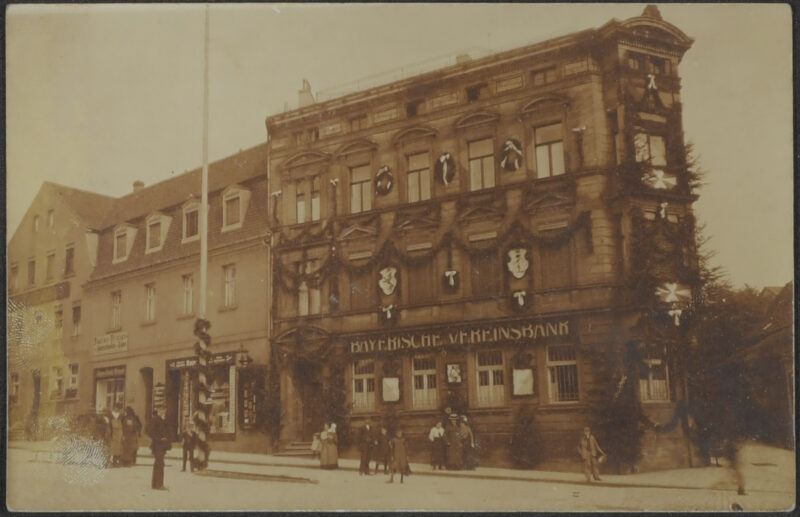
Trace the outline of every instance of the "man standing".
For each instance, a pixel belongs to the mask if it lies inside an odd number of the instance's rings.
[[[359,438],[359,447],[361,455],[360,468],[359,475],[371,475],[370,468],[370,463],[373,449],[377,444],[375,433],[369,421],[367,421],[360,431]]]
[[[188,459],[191,471],[194,472],[194,450],[196,442],[196,434],[192,423],[185,426],[181,436],[182,438],[182,471],[186,471],[186,464]]]
[[[583,467],[584,473],[588,482],[592,483],[592,476],[595,480],[600,481],[598,464],[605,455],[599,445],[595,437],[591,432],[590,427],[584,427],[582,435],[578,447],[578,451],[583,461]]]
[[[151,488],[161,490],[167,490],[163,485],[164,477],[164,458],[166,453],[171,447],[167,434],[166,425],[163,416],[164,410],[160,409],[154,412],[150,428],[151,448],[154,458],[154,462]]]

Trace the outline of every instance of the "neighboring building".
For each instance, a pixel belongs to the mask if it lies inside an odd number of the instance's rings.
[[[90,370],[88,353],[80,345],[85,334],[86,302],[83,286],[96,264],[98,237],[97,229],[113,205],[113,198],[45,182],[34,199],[7,247],[8,299],[8,424],[12,437],[45,437],[53,423],[48,418],[67,412],[76,413],[89,402],[80,392],[89,385],[86,372]]]
[[[686,228],[693,243],[692,193],[684,162],[678,63],[693,41],[648,6],[643,15],[477,60],[460,59],[454,66],[316,104],[305,83],[299,109],[268,117],[274,260],[272,352],[280,372],[281,444],[309,440],[327,419],[352,428],[369,419],[399,420],[409,436],[412,453],[426,460],[428,429],[445,414],[467,414],[479,440],[483,464],[507,464],[507,446],[518,405],[534,404],[544,452],[551,464],[577,462],[575,448],[581,428],[589,419],[591,393],[601,388],[599,357],[617,357],[627,343],[634,343],[645,356],[635,387],[646,414],[655,423],[668,421],[685,394],[681,377],[661,345],[633,328],[647,310],[634,282],[647,250],[637,249],[634,234],[644,228],[660,235]],[[641,468],[690,465],[685,428],[645,436]],[[664,276],[683,282],[692,263],[691,247],[674,250],[681,262]]]
[[[97,266],[85,287],[89,317],[84,328],[89,359],[80,397],[97,412],[119,403],[132,406],[147,421],[156,406],[164,405],[169,432],[176,438],[182,426],[190,421],[196,407],[196,370],[194,325],[198,315],[200,230],[199,221],[201,178],[198,169],[147,187],[136,181],[133,193],[117,199],[99,231]],[[266,450],[266,435],[257,429],[256,407],[263,397],[265,368],[268,355],[268,320],[267,149],[265,143],[209,165],[208,284],[207,318],[211,323],[212,380],[211,438],[216,449]]]

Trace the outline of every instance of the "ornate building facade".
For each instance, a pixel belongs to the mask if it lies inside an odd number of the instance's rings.
[[[463,60],[454,66],[268,117],[273,289],[272,361],[279,374],[282,444],[308,440],[328,420],[350,429],[372,419],[404,426],[413,454],[425,459],[428,429],[439,419],[467,415],[476,435],[483,464],[505,464],[510,460],[507,446],[520,406],[534,409],[536,431],[550,464],[576,461],[575,447],[581,427],[594,420],[603,400],[611,408],[620,394],[630,393],[650,426],[642,440],[640,468],[691,465],[690,422],[672,426],[686,398],[678,345],[687,341],[688,307],[696,266],[693,256],[692,176],[685,163],[678,65],[693,41],[649,6],[641,16],[476,60]]]

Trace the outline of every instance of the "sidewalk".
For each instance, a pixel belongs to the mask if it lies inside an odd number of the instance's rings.
[[[603,474],[602,481],[591,483],[594,486],[641,488],[668,488],[675,489],[735,491],[736,488],[730,468],[712,466],[698,468],[669,470],[625,475]],[[745,476],[748,492],[777,492],[794,491],[794,452],[758,444],[749,444],[745,451]],[[428,464],[410,463],[412,475],[551,483],[582,485],[587,485],[582,472],[561,472],[481,467],[472,471],[461,471],[433,470]],[[249,474],[261,467],[319,470],[318,460],[312,458],[275,456],[265,454],[212,451],[209,469],[230,473]],[[56,442],[9,442],[9,448],[25,449],[50,454]],[[359,459],[339,458],[339,470],[356,473],[359,468]],[[179,447],[168,452],[166,458],[180,463],[182,452]],[[152,458],[149,448],[141,447],[138,454],[140,458]]]

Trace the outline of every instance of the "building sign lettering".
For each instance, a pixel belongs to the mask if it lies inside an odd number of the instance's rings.
[[[128,347],[128,336],[127,332],[118,332],[95,337],[94,348],[94,354],[104,354],[127,351]]]
[[[190,357],[188,358],[177,359],[168,361],[167,366],[168,369],[183,369],[195,367],[197,363],[197,357]],[[222,353],[213,355],[210,360],[210,365],[226,364],[230,364],[234,362],[234,352],[229,352],[227,353]]]
[[[440,330],[409,332],[398,332],[355,337],[348,342],[351,355],[378,352],[392,352],[400,350],[434,348],[463,345],[477,345],[508,342],[529,341],[570,336],[570,320],[565,320],[543,321],[531,321],[500,323],[492,325],[468,326],[461,328],[447,328]]]

